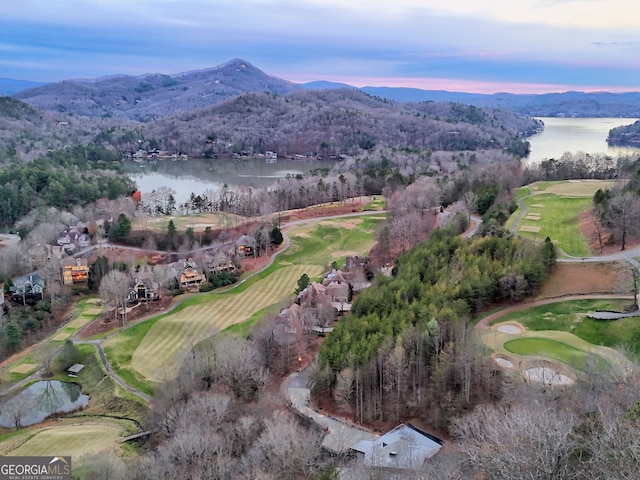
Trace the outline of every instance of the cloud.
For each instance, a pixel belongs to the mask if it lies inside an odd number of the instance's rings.
[[[608,7],[597,29],[584,27],[583,22],[600,0],[487,0],[481,4],[470,0],[368,0],[339,1],[335,0],[240,0],[234,2],[223,0],[56,0],[23,0],[3,3],[0,19],[0,64],[17,79],[57,80],[74,76],[98,76],[116,73],[176,72],[213,66],[235,57],[244,58],[269,72],[328,77],[407,78],[456,78],[466,81],[559,84],[634,84],[638,73],[635,30],[607,29]],[[572,20],[565,9],[573,9]],[[616,4],[624,0],[606,0]],[[553,20],[544,20],[552,13]]]

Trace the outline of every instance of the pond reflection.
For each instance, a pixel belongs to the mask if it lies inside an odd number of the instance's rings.
[[[81,393],[81,388],[75,383],[48,380],[37,382],[2,404],[0,415],[0,426],[7,427],[17,427],[32,425],[40,422],[55,413],[63,413],[86,407],[89,402],[89,396]]]

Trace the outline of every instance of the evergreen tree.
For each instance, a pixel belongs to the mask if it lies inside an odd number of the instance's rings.
[[[295,291],[296,295],[303,291],[309,284],[310,280],[307,274],[305,272],[304,275],[303,273],[299,279],[298,278],[297,285],[298,285]]]
[[[131,222],[129,218],[124,214],[120,214],[115,224],[110,228],[109,233],[109,239],[115,241],[124,241],[128,238],[131,231]]]
[[[175,235],[177,231],[177,230],[173,221],[174,220],[170,220],[167,227],[167,232],[169,236],[169,237],[173,238]]]
[[[551,270],[555,266],[557,259],[557,254],[555,246],[551,240],[550,237],[546,237],[542,249],[541,253],[543,261],[547,269],[547,270]]]
[[[110,269],[108,257],[102,255],[97,257],[94,263],[91,264],[89,268],[88,281],[88,287],[93,291],[97,291],[99,287],[101,279],[108,273]]]
[[[283,235],[280,229],[276,226],[274,226],[270,233],[270,239],[272,244],[277,245],[281,245],[284,240]]]

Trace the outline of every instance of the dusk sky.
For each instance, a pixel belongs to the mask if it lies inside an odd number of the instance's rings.
[[[234,58],[243,58],[268,73],[295,82],[326,80],[344,82],[359,86],[398,86],[489,93],[507,91],[516,93],[576,90],[640,91],[640,4],[634,0],[234,0],[6,0],[0,2],[0,77],[44,81],[105,76],[113,74],[174,73],[212,67]]]

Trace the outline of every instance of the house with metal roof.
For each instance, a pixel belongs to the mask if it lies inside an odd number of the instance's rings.
[[[436,454],[442,446],[443,441],[425,432],[410,424],[401,424],[374,440],[362,440],[352,445],[351,449],[357,452],[357,456],[363,465],[370,467],[374,467],[394,469],[419,469],[427,459]]]

